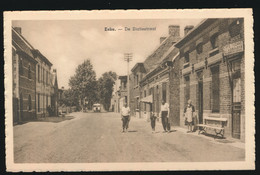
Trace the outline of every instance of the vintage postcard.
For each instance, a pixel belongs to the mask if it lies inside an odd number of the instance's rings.
[[[5,93],[6,159],[7,171],[15,172],[48,171],[144,171],[167,170],[235,170],[255,169],[255,129],[254,85],[253,22],[252,9],[200,9],[173,10],[110,10],[88,11],[20,11],[4,12],[4,29]]]

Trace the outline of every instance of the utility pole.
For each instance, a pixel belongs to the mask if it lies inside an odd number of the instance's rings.
[[[130,89],[129,74],[129,62],[133,60],[132,59],[133,54],[131,53],[125,53],[124,56],[124,60],[127,61],[127,95],[128,93],[127,100],[127,104],[129,108],[130,102]]]

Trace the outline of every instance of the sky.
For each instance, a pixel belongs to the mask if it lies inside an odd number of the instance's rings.
[[[127,64],[124,60],[124,53],[133,53],[133,59],[130,63],[130,69],[138,62],[143,62],[160,44],[160,37],[168,37],[168,25],[180,25],[180,35],[184,36],[184,27],[187,25],[193,25],[195,26],[203,20],[201,19],[119,19],[115,20],[21,20],[12,22],[13,27],[22,27],[22,34],[26,39],[34,48],[39,50],[53,64],[52,68],[57,69],[58,83],[60,89],[62,87],[69,88],[68,82],[70,77],[73,76],[78,65],[82,63],[86,59],[90,59],[98,78],[104,73],[108,71],[113,71],[117,73],[117,75],[127,75]],[[125,26],[131,28],[133,27],[156,27],[156,30],[150,31],[124,31]],[[110,27],[116,29],[115,31],[105,31],[105,27]],[[118,28],[122,28],[123,30],[117,30]]]

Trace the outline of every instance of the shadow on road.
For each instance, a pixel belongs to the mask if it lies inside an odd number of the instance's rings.
[[[31,122],[49,122],[58,123],[63,121],[70,120],[76,117],[70,116],[58,117],[54,116],[56,117],[44,117],[30,120],[19,122],[21,123],[14,124],[17,125],[21,125]]]
[[[136,130],[130,130],[127,132],[139,132]]]

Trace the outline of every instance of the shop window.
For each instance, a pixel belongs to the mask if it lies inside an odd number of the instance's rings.
[[[31,79],[31,66],[29,64],[28,69],[28,78]]]
[[[199,43],[196,47],[197,54],[201,54],[203,51],[203,44],[201,43]]]
[[[185,78],[185,86],[186,84],[185,89],[185,97],[184,102],[186,105],[187,102],[190,98],[190,78],[191,77],[187,76]]]
[[[212,78],[212,104],[213,102],[212,107],[212,112],[219,112],[220,104],[219,86],[219,66],[214,66],[216,67],[211,68]]]
[[[210,37],[210,41],[211,43],[212,49],[214,49],[218,47],[218,33],[216,33]]]

